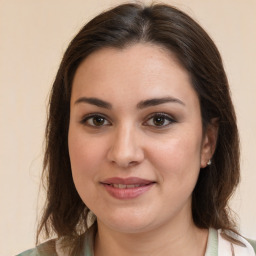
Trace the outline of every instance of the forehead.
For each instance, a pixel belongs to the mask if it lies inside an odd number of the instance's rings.
[[[116,100],[119,98],[125,99],[129,96],[135,99],[143,97],[147,98],[169,96],[175,96],[181,98],[198,98],[191,84],[189,74],[180,64],[172,53],[156,45],[148,44],[134,44],[123,49],[109,48],[105,48],[95,52],[88,56],[80,65],[77,70],[73,81],[71,102],[80,96],[101,97],[108,97],[108,100]]]

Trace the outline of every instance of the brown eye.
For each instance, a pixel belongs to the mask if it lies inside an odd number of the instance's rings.
[[[95,115],[90,115],[84,118],[81,122],[83,125],[94,127],[96,128],[99,127],[110,125],[110,123],[104,116],[93,114]]]
[[[169,126],[171,124],[176,122],[170,115],[163,113],[156,113],[152,115],[151,115],[144,124],[144,125],[149,126],[163,128]]]
[[[104,124],[105,120],[103,117],[97,116],[93,118],[92,117],[92,121],[95,126],[100,126]]]
[[[157,116],[153,118],[153,121],[154,125],[159,126],[165,125],[164,124],[166,120],[166,118],[162,116]]]

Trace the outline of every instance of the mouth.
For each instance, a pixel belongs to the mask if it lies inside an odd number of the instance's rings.
[[[105,184],[111,186],[115,188],[124,189],[134,188],[141,187],[149,184],[133,184],[129,185],[121,184]]]
[[[119,199],[132,199],[137,197],[143,194],[149,190],[156,183],[155,181],[147,180],[135,177],[130,177],[125,179],[117,177],[113,177],[100,182],[101,185],[103,185],[107,192],[113,197]]]

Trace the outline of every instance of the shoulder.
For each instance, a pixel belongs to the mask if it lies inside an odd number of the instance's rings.
[[[32,249],[25,251],[15,256],[35,256],[39,254],[36,253],[36,249]]]
[[[15,256],[57,256],[55,249],[55,240],[50,240],[46,242],[42,244],[41,244],[36,247],[32,249],[27,250]]]
[[[218,230],[218,238],[219,250],[218,250],[220,255],[229,255],[230,250],[236,254],[232,254],[234,255],[243,256],[255,256],[256,242],[252,240],[248,239],[246,239],[243,237],[230,231],[226,231]]]
[[[246,239],[250,244],[253,248],[256,254],[256,240],[248,239]]]
[[[56,239],[50,240],[36,247],[36,248],[25,251],[15,256],[65,256],[69,255],[62,243],[62,238],[61,238],[57,240]],[[83,242],[82,241],[83,246],[82,251],[82,255],[89,255],[89,256],[93,255],[93,248],[95,235],[97,231],[97,224],[95,223],[83,234],[80,237]]]

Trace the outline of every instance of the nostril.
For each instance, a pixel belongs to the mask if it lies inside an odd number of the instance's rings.
[[[139,163],[137,161],[133,161],[127,162],[129,161],[125,162],[127,161],[122,162],[120,161],[113,161],[115,160],[111,161],[112,164],[116,164],[120,167],[124,168],[128,168],[136,165]]]
[[[116,139],[113,139],[114,144],[110,147],[107,154],[107,158],[109,162],[123,168],[127,168],[130,167],[135,166],[141,162],[142,162],[144,158],[144,154],[143,150],[138,141],[133,138],[132,139],[130,134],[130,136],[125,136],[121,139],[119,134]]]
[[[132,161],[128,163],[128,166],[133,166],[139,163],[136,161]]]

